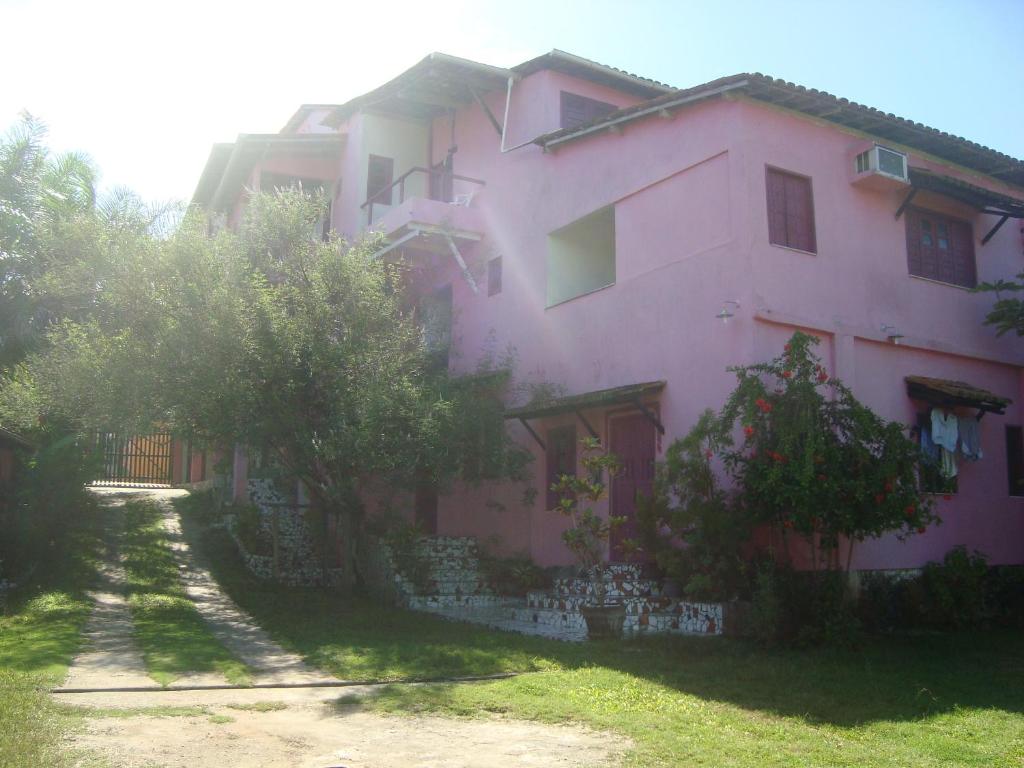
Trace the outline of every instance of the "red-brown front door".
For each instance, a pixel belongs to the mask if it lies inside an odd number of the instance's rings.
[[[620,459],[622,466],[620,473],[612,480],[610,498],[612,514],[626,518],[625,522],[613,530],[611,538],[611,561],[621,561],[640,558],[625,556],[622,551],[622,540],[637,538],[636,499],[638,493],[649,494],[652,490],[654,475],[656,440],[654,424],[642,413],[612,418],[611,429],[610,451]]]

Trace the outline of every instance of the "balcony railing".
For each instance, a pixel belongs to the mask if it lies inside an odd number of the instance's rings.
[[[407,181],[414,174],[425,174],[428,181],[428,195],[430,199],[451,203],[468,202],[473,193],[454,194],[454,181],[475,186],[485,186],[486,181],[456,174],[441,168],[434,169],[422,167],[413,167],[404,173],[390,185],[379,190],[371,196],[361,205],[361,209],[368,209],[368,224],[374,223],[373,213],[374,205],[382,205],[381,199],[390,195],[393,199],[393,189],[398,188],[398,204],[405,202]]]

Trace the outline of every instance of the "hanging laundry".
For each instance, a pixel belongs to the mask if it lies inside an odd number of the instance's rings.
[[[948,414],[936,408],[931,411],[932,432],[931,436],[934,443],[947,450],[953,452],[957,451],[958,435],[958,417],[952,413]]]
[[[922,453],[929,462],[934,464],[938,464],[940,458],[939,454],[940,448],[936,445],[932,439],[930,426],[922,425],[919,430],[920,440],[920,448]]]
[[[954,452],[943,447],[939,449],[941,454],[940,463],[940,471],[943,477],[947,479],[956,477],[958,470],[956,455]]]
[[[964,458],[969,460],[976,461],[984,457],[981,447],[980,428],[980,423],[975,417],[969,416],[960,416],[958,425],[959,429],[960,451]]]

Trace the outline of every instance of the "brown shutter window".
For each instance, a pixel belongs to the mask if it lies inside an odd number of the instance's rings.
[[[906,233],[908,272],[912,275],[963,287],[974,287],[977,281],[972,229],[970,223],[920,209],[908,209],[906,213]]]
[[[616,105],[585,97],[573,93],[562,91],[560,95],[560,128],[572,128],[585,124],[619,109]]]
[[[576,430],[574,424],[550,429],[547,433],[546,452],[546,509],[552,509],[557,505],[559,498],[558,494],[551,490],[551,486],[558,481],[562,475],[575,475],[577,462],[576,451]]]
[[[367,199],[379,204],[392,205],[393,166],[394,162],[392,158],[374,155],[370,155],[369,159],[367,183]],[[374,196],[381,193],[378,197]]]
[[[500,256],[492,259],[488,262],[488,296],[493,296],[501,292],[502,288],[502,259]]]
[[[811,179],[770,168],[767,169],[766,184],[769,232],[770,243],[813,253],[816,253],[816,238]]]

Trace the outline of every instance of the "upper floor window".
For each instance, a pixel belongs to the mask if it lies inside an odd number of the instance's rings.
[[[568,92],[562,91],[560,103],[560,128],[572,128],[589,122],[597,118],[618,110],[616,105],[600,101]]]
[[[367,182],[367,199],[379,204],[392,205],[392,200],[394,173],[394,162],[393,158],[374,155],[370,154],[369,158]],[[378,197],[374,196],[381,193]]]
[[[769,232],[770,243],[816,254],[816,239],[811,179],[768,167],[766,177]]]
[[[614,206],[609,206],[576,221],[548,235],[547,281],[547,307],[554,305],[613,284],[616,278],[615,211]]]
[[[908,271],[912,275],[964,287],[972,288],[977,284],[972,226],[967,222],[924,210],[911,208],[906,211],[906,231]]]

